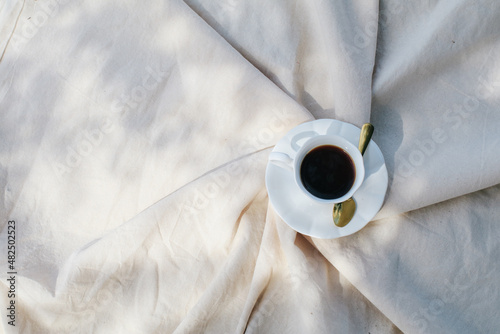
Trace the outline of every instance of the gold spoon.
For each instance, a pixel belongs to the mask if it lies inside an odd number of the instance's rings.
[[[351,220],[354,215],[356,208],[356,202],[352,197],[345,201],[334,205],[332,214],[334,223],[338,227],[343,227],[347,225]],[[363,155],[371,139],[374,129],[373,124],[367,123],[362,126],[358,147],[358,148],[362,155]]]

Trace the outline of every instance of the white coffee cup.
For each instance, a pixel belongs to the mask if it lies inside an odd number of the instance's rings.
[[[340,136],[334,135],[318,135],[311,138],[304,143],[293,156],[280,152],[272,152],[269,156],[270,162],[276,165],[289,170],[294,173],[294,179],[298,187],[308,196],[315,201],[327,203],[340,203],[350,198],[360,187],[364,179],[365,170],[362,156],[358,148],[346,139]],[[313,150],[322,146],[333,146],[338,148],[345,152],[352,162],[352,166],[354,170],[354,177],[351,188],[342,195],[335,198],[323,198],[315,195],[305,188],[301,175],[301,168],[305,157]]]

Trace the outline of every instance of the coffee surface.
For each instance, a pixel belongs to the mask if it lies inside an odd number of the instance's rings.
[[[350,190],[354,182],[355,176],[355,167],[353,162],[349,155],[341,148],[333,145],[324,145],[315,148],[306,154],[301,164],[300,173],[301,180],[306,190],[315,196],[324,199],[335,199],[343,196]]]

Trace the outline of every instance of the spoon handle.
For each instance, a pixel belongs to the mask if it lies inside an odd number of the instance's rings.
[[[369,123],[367,123],[362,126],[359,143],[358,148],[362,155],[363,155],[369,143],[372,136],[374,130],[374,126]]]

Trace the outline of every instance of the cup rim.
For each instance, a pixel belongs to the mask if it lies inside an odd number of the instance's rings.
[[[293,161],[294,178],[299,188],[309,197],[317,202],[330,203],[340,203],[350,198],[360,187],[364,179],[365,171],[363,157],[357,147],[344,137],[337,135],[320,135],[312,138],[305,142],[296,154]],[[340,197],[332,199],[326,199],[315,196],[306,189],[302,183],[300,175],[300,169],[302,161],[307,154],[308,153],[315,148],[324,145],[330,145],[339,147],[345,151],[351,158],[355,167],[355,178],[353,184],[347,193]]]

